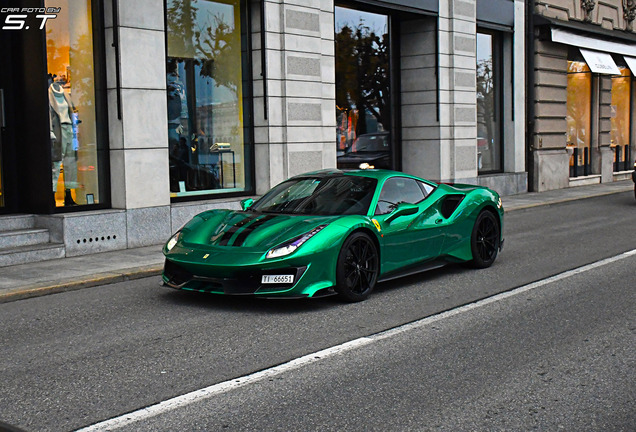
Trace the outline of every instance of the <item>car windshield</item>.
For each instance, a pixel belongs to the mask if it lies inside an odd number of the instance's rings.
[[[268,213],[301,214],[306,215],[367,215],[376,187],[377,181],[371,178],[346,175],[339,176],[317,177],[310,177],[291,179],[276,186],[252,206],[250,210],[259,212]]]
[[[348,150],[348,153],[375,152],[389,152],[389,136],[387,132],[382,134],[372,134],[362,135],[358,137],[358,138]]]

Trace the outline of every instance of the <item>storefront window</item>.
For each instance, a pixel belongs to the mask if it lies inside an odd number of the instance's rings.
[[[212,1],[208,0],[167,0],[167,32],[168,36],[167,59],[167,95],[170,175],[170,189],[172,197],[181,197],[243,191],[249,188],[243,100],[243,71],[242,54],[244,49],[241,38],[241,0]]]
[[[335,42],[337,141],[337,164],[339,168],[358,168],[362,164],[367,164],[376,168],[392,168],[390,124],[391,116],[389,59],[390,57],[389,16],[341,7],[335,7]]]
[[[103,199],[100,193],[97,137],[95,76],[91,0],[46,0],[44,6],[61,8],[61,13],[54,19],[46,20],[46,50],[47,54],[49,118],[52,165],[52,190],[56,207],[97,204]]]
[[[570,60],[568,64],[567,89],[567,148],[570,155],[570,177],[590,174],[591,147],[591,108],[592,86],[592,74],[587,64],[582,60]]]
[[[478,32],[477,37],[477,55],[476,59],[477,65],[476,87],[477,95],[477,117],[478,173],[485,173],[497,172],[502,170],[501,127],[499,100],[500,91],[499,86],[500,78],[498,74],[499,69],[498,60],[499,39],[496,34]]]
[[[625,67],[620,67],[621,76],[612,76],[611,101],[610,111],[611,115],[611,131],[610,133],[611,145],[615,153],[614,171],[620,171],[632,169],[631,161],[630,142],[630,119],[631,97],[631,74],[629,69]]]

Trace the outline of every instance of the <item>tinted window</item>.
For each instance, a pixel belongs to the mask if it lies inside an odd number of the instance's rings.
[[[252,206],[251,210],[267,213],[304,214],[311,215],[349,215],[353,214],[366,215],[376,188],[377,181],[369,177],[339,176],[316,178],[316,177],[293,179],[280,184],[274,188]]]
[[[398,204],[402,202],[415,204],[421,202],[425,197],[417,181],[413,179],[401,177],[394,177],[389,179],[384,183],[375,212],[376,215],[386,214],[391,212]]]

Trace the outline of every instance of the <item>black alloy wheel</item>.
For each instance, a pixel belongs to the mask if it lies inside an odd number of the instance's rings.
[[[483,210],[478,216],[472,231],[471,240],[471,249],[473,257],[471,264],[477,268],[486,268],[491,266],[494,262],[498,254],[500,241],[500,230],[498,222],[495,215],[491,211]]]
[[[368,235],[361,232],[357,232],[348,237],[344,243],[338,258],[336,273],[336,290],[344,300],[351,302],[358,302],[366,299],[372,291],[377,281],[379,270],[379,258],[377,248],[373,241]]]

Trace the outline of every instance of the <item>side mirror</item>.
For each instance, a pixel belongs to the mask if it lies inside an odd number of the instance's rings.
[[[255,199],[249,198],[242,200],[240,202],[241,207],[243,211],[247,211],[253,204]]]
[[[411,215],[417,213],[420,208],[416,205],[408,203],[399,203],[395,209],[389,215],[385,221],[388,223],[390,223],[397,218],[403,216]]]

